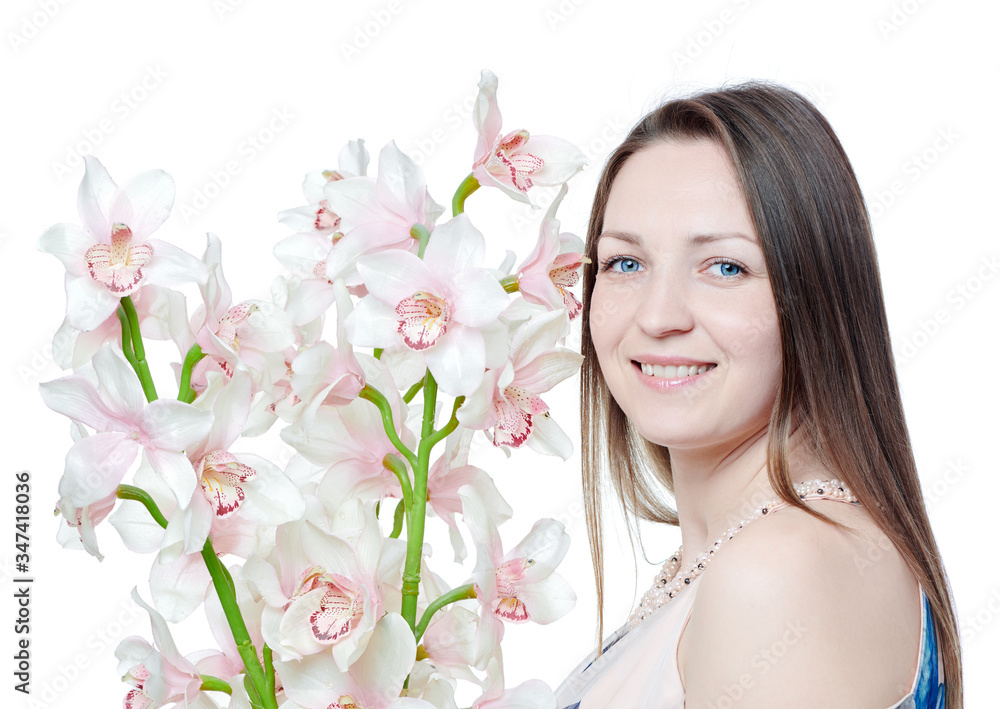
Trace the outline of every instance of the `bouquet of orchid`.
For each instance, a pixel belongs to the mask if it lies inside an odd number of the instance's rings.
[[[560,231],[555,213],[570,179],[586,162],[578,149],[563,140],[519,130],[502,134],[494,74],[483,71],[474,116],[479,137],[471,172],[455,193],[452,218],[444,223],[418,166],[391,142],[380,151],[377,177],[367,175],[369,157],[362,140],[351,141],[341,150],[338,169],[307,174],[303,187],[309,205],[281,212],[279,219],[296,232],[276,245],[275,254],[291,273],[272,284],[272,301],[234,301],[221,268],[221,243],[212,233],[201,260],[152,236],[174,205],[174,182],[164,171],[145,171],[119,188],[98,160],[89,155],[77,203],[82,224],[55,224],[40,237],[40,247],[66,265],[67,316],[53,343],[58,362],[75,373],[40,385],[45,404],[71,419],[73,442],[59,486],[60,542],[101,557],[95,527],[108,517],[129,550],[155,555],[149,578],[151,602],[132,594],[151,618],[152,643],[133,635],[115,651],[128,688],[124,706],[135,709],[161,706],[307,708],[455,707],[458,683],[471,683],[478,708],[554,707],[553,691],[537,680],[505,688],[500,645],[506,623],[548,623],[569,612],[575,593],[554,570],[567,551],[568,537],[559,521],[540,519],[520,543],[505,551],[497,528],[513,514],[487,473],[467,460],[476,430],[506,452],[523,445],[567,459],[572,447],[540,396],[577,371],[581,356],[562,345],[581,306],[570,291],[585,259],[580,238]],[[526,203],[534,185],[562,186],[542,222],[536,248],[512,274],[512,252],[497,269],[483,266],[485,239],[464,212],[464,201],[482,185],[493,186]],[[471,580],[453,587],[432,571],[423,529],[431,513],[448,526],[457,562],[466,557],[459,516],[478,554]],[[158,397],[143,339],[172,340],[178,347],[176,398]],[[219,649],[181,654],[167,624],[187,618],[202,604]],[[258,455],[229,452],[239,439],[260,436],[281,420],[280,439],[293,450],[284,469]],[[197,283],[202,301],[190,316],[179,283]],[[321,339],[328,310],[336,311],[336,344]],[[450,414],[438,415],[441,396],[452,398]]]

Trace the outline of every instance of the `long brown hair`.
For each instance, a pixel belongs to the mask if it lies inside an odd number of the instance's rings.
[[[611,395],[599,367],[590,333],[591,323],[612,313],[591,313],[599,237],[611,188],[620,168],[634,152],[665,140],[710,139],[721,145],[733,161],[762,249],[778,316],[782,355],[782,374],[766,441],[770,485],[786,502],[839,527],[836,523],[803,503],[794,492],[788,469],[787,444],[793,413],[821,461],[847,483],[905,560],[929,596],[945,672],[947,709],[959,709],[963,701],[960,642],[950,588],[926,511],[902,408],[869,216],[852,166],[829,123],[807,99],[788,88],[757,81],[667,102],[644,117],[608,159],[599,180],[587,232],[583,295],[581,399],[582,460],[586,517],[598,597],[598,637],[603,637],[604,584],[602,522],[602,469],[606,469],[625,515],[677,526],[677,514],[662,493],[674,491],[668,450],[642,439]]]

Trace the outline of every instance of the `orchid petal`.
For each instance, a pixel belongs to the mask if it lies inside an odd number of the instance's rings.
[[[475,154],[475,161],[479,161],[487,159],[500,132],[502,123],[502,117],[497,103],[496,94],[498,83],[497,76],[487,69],[483,69],[478,86],[479,90],[473,112],[473,121],[478,133],[478,139]]]
[[[354,139],[349,141],[341,150],[338,156],[338,166],[341,172],[347,172],[355,175],[362,176],[366,174],[369,161],[369,155],[366,148],[364,139]]]
[[[72,446],[66,456],[65,471],[59,485],[60,496],[69,498],[76,507],[84,507],[113,494],[140,451],[140,446],[132,437],[124,433],[110,432],[88,436]]]
[[[427,263],[411,253],[396,249],[393,249],[363,256],[358,262],[358,270],[370,294],[382,302],[394,307],[401,301],[412,296],[416,291],[437,290],[437,295],[443,295],[443,284],[439,278],[433,274]]]
[[[66,296],[67,300],[66,321],[75,329],[85,332],[95,329],[116,312],[119,305],[120,298],[111,293],[104,285],[96,281],[88,275],[83,277],[75,277],[67,273],[65,283]]]
[[[168,626],[163,616],[153,608],[143,601],[136,588],[132,589],[131,598],[149,614],[155,646],[167,661],[177,667],[194,672],[195,668],[189,661],[180,654],[174,642]]]
[[[213,420],[212,412],[202,410],[191,404],[170,399],[158,399],[147,405],[138,417],[138,423],[145,434],[156,447],[171,451],[178,451],[193,447],[207,437],[211,431]]]
[[[327,312],[334,301],[333,291],[326,279],[303,279],[289,299],[284,308],[293,324],[300,327],[314,320]]]
[[[274,664],[277,674],[281,677],[286,697],[300,706],[310,709],[319,708],[326,709],[344,693],[347,676],[338,669],[330,656],[324,653],[307,656],[297,661],[275,660]]]
[[[562,560],[567,552],[570,544],[570,539],[562,523],[553,519],[543,519],[537,521],[524,539],[505,555],[504,559],[533,559],[533,564],[525,570],[522,577],[525,581],[532,582],[551,573]]]
[[[312,524],[307,522],[301,529],[301,541],[302,547],[307,557],[330,573],[351,577],[356,576],[358,572],[358,567],[352,546],[338,537],[324,533]]]
[[[108,520],[117,531],[126,547],[131,551],[144,554],[159,551],[164,534],[164,529],[150,516],[149,512],[141,502],[130,500],[123,500]]]
[[[141,415],[146,401],[141,385],[135,371],[122,355],[113,350],[110,344],[106,344],[95,353],[93,360],[94,367],[98,380],[97,388],[103,401],[114,417],[120,421],[133,420]]]
[[[170,287],[184,283],[192,282],[205,285],[209,278],[209,272],[204,262],[199,259],[168,242],[157,239],[150,239],[146,242],[154,248],[155,257],[143,267],[143,272],[148,283]]]
[[[94,237],[85,229],[75,224],[61,223],[49,227],[38,239],[38,250],[52,254],[61,261],[69,274],[75,277],[89,277],[84,257],[85,252],[94,244]]]
[[[454,396],[471,394],[479,386],[485,371],[485,348],[483,336],[478,330],[462,326],[456,323],[439,340],[435,347],[428,349],[425,354],[427,365],[444,393]]]
[[[564,183],[578,173],[587,163],[586,157],[575,145],[563,139],[545,135],[533,135],[527,145],[532,153],[544,157],[544,166],[531,174],[531,179],[535,184],[544,185],[552,185]]]
[[[481,702],[477,701],[474,705],[474,709],[557,709],[556,698],[551,688],[540,680],[528,680],[513,688],[505,690],[498,697]]]
[[[370,295],[361,299],[356,307],[345,320],[344,327],[351,344],[357,347],[389,347],[400,344],[397,329],[398,317],[394,310],[394,306],[389,306]]]
[[[436,227],[425,250],[424,259],[431,271],[450,276],[480,265],[485,255],[485,237],[471,222],[468,214],[463,212],[452,219]]]
[[[394,141],[389,141],[380,152],[376,191],[379,202],[396,214],[417,223],[422,216],[424,196],[426,192],[426,185],[422,171],[412,159],[399,150]]]
[[[110,206],[118,188],[103,165],[96,157],[87,154],[84,158],[85,166],[85,174],[78,191],[78,211],[83,223],[96,239],[101,240],[110,237],[112,220],[110,218]]]
[[[168,487],[181,507],[187,507],[196,489],[196,476],[191,463],[184,453],[167,451],[160,449],[147,449],[147,455],[153,468],[161,477],[163,481]]]
[[[186,618],[204,601],[206,593],[211,582],[211,578],[201,554],[187,554],[168,564],[155,563],[150,573],[149,582],[154,604],[162,613],[166,620],[173,622],[179,622]]]
[[[81,375],[70,375],[38,385],[44,404],[54,411],[93,428],[98,431],[107,431],[122,428],[120,422],[106,406],[93,383]]]
[[[109,206],[109,216],[113,222],[122,222],[130,227],[140,243],[143,241],[167,219],[172,208],[175,195],[175,186],[172,177],[162,170],[150,170],[132,177],[113,197]]]
[[[547,415],[533,418],[533,434],[528,440],[528,446],[538,452],[548,455],[556,455],[567,461],[573,453],[573,445],[571,440],[553,419]]]
[[[473,663],[476,668],[482,670],[492,657],[500,651],[500,644],[503,638],[505,629],[503,622],[492,613],[484,609],[479,621],[474,637],[473,648]]]
[[[308,232],[294,234],[278,242],[273,248],[272,253],[285,267],[294,272],[301,274],[311,273],[316,263],[325,260],[333,245],[329,236]]]
[[[467,396],[465,401],[457,413],[457,418],[461,425],[468,428],[479,430],[490,428],[495,424],[496,416],[494,405],[494,398],[497,386],[497,380],[502,370],[496,369],[489,369],[485,373],[481,382],[474,392]]]
[[[377,704],[387,704],[397,698],[404,681],[413,665],[417,647],[412,632],[402,616],[393,613],[384,615],[376,625],[364,653],[351,668],[351,673],[358,684],[379,700]]]
[[[189,505],[184,509],[177,509],[168,522],[161,544],[161,549],[157,559],[159,564],[169,564],[185,554],[196,554],[201,551],[212,527],[213,511],[207,499],[197,495],[192,497]]]
[[[576,374],[579,370],[583,358],[580,354],[568,349],[559,349],[536,357],[524,366],[518,369],[514,380],[517,386],[534,393],[542,393],[550,390],[555,384]]]
[[[241,453],[239,458],[258,473],[252,484],[245,486],[246,503],[243,507],[242,515],[249,521],[262,525],[274,526],[302,518],[305,512],[305,504],[301,491],[280,469],[264,459],[254,455]]]
[[[485,326],[496,320],[506,307],[509,299],[504,289],[494,277],[487,270],[478,269],[462,271],[456,274],[450,285],[455,303],[453,314],[455,320],[465,325],[476,328]]]
[[[525,203],[537,208],[525,193],[497,179],[482,163],[473,167],[473,176],[479,181],[481,185],[488,185],[496,187],[503,191],[514,200]]]
[[[332,210],[353,227],[375,221],[381,221],[383,217],[383,211],[376,194],[376,184],[374,180],[368,177],[352,177],[346,179],[329,182],[324,186],[324,195],[330,205]]]
[[[518,588],[518,600],[524,603],[530,614],[530,620],[539,624],[548,624],[564,616],[574,607],[576,600],[576,595],[569,583],[559,575],[554,573],[544,578]]]

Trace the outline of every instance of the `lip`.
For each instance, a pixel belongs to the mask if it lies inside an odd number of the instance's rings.
[[[717,364],[717,363],[706,361],[701,361],[679,356],[674,356],[654,355],[650,354],[648,355],[641,355],[631,358],[633,362],[639,362],[657,365],[672,366],[689,366],[694,365],[696,366]]]
[[[714,363],[694,361],[689,359],[674,357],[651,357],[647,359],[633,360],[630,367],[640,379],[643,385],[657,391],[669,391],[695,385],[717,368],[717,365],[700,374],[669,379],[646,375],[642,371],[638,362],[677,366],[684,365],[709,365]]]

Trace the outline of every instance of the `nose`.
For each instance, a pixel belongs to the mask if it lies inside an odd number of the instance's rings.
[[[653,337],[657,337],[690,331],[694,325],[694,320],[690,292],[687,283],[673,274],[662,274],[657,278],[648,278],[635,295],[638,299],[638,306],[635,312],[635,323],[645,333]]]

